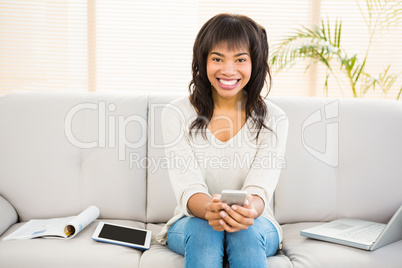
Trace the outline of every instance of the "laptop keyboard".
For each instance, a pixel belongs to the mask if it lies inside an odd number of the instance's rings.
[[[341,238],[351,239],[364,242],[368,242],[372,243],[375,242],[378,237],[385,227],[381,225],[370,225],[368,226],[363,228],[352,232],[346,232],[341,234]]]

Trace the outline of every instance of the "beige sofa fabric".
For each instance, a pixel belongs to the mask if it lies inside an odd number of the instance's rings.
[[[172,217],[176,203],[166,168],[161,167],[164,155],[161,137],[160,114],[165,104],[184,94],[127,92],[72,93],[22,92],[4,96],[0,98],[0,267],[184,267],[184,258],[155,242],[155,237],[166,221]],[[402,103],[395,101],[356,99],[306,98],[294,97],[271,97],[270,101],[286,111],[289,121],[289,132],[285,159],[286,165],[281,174],[274,198],[274,211],[277,219],[283,226],[283,250],[268,259],[268,267],[399,267],[402,262],[402,240],[371,252],[300,237],[300,230],[322,222],[341,217],[356,217],[386,223],[402,203]],[[99,206],[100,218],[72,240],[42,239],[14,241],[2,241],[1,239],[32,218],[49,218],[75,215],[90,205]],[[113,222],[153,230],[153,240],[151,249],[144,251],[92,241],[91,236],[99,220]]]
[[[151,222],[155,223],[162,222],[167,222],[172,217],[175,208],[177,204],[170,181],[166,164],[168,162],[164,152],[161,128],[161,113],[166,104],[183,95],[176,94],[162,93],[160,94],[150,95],[148,101],[148,148],[147,155],[149,166],[147,170],[147,185],[148,189],[147,200],[147,222]]]
[[[0,236],[12,225],[17,222],[18,218],[17,214],[14,208],[13,207],[4,197],[0,196],[0,218],[1,216],[0,225]]]
[[[146,191],[146,168],[142,167],[130,166],[130,155],[146,158],[147,108],[148,95],[144,94],[86,93],[65,93],[26,92],[7,95],[0,99],[0,123],[3,131],[0,131],[0,148],[5,153],[0,153],[0,162],[9,164],[0,166],[0,194],[5,193],[11,203],[18,212],[21,222],[36,218],[44,218],[59,217],[77,214],[89,206],[95,204],[99,207],[102,217],[145,221]],[[111,132],[115,137],[109,137]]]
[[[288,223],[308,221],[326,221],[342,217],[356,217],[386,223],[402,203],[402,167],[401,163],[402,155],[402,103],[395,101],[360,99],[300,98],[278,98],[270,99],[285,111],[289,118],[289,133],[286,154],[287,167],[283,170],[275,193],[275,211],[276,217],[280,223]]]

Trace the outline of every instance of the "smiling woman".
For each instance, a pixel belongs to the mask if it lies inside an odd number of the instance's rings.
[[[269,155],[283,158],[287,134],[287,120],[278,130],[274,125],[274,119],[285,115],[283,111],[265,100],[260,94],[270,73],[268,65],[268,43],[265,29],[250,18],[242,15],[219,14],[207,21],[197,35],[193,48],[192,80],[189,87],[191,96],[178,99],[167,105],[162,114],[162,130],[165,147],[166,157],[173,159],[180,157],[187,159],[196,165],[185,170],[169,167],[169,176],[178,201],[178,206],[174,216],[166,225],[157,238],[160,243],[167,244],[172,251],[185,256],[185,267],[222,267],[223,253],[227,253],[231,267],[267,267],[266,258],[275,254],[282,238],[282,232],[280,226],[275,219],[269,205],[278,180],[280,171],[280,167],[264,168],[258,164]],[[220,200],[220,194],[224,190],[241,190],[247,192],[247,200],[244,205],[230,205]],[[240,167],[235,158],[239,156],[253,156]],[[226,165],[201,165],[212,159],[225,161]],[[168,144],[172,139],[176,143]],[[177,115],[178,110],[182,116]]]
[[[192,79],[189,89],[191,93],[190,100],[197,111],[199,116],[192,124],[191,128],[197,129],[204,132],[213,116],[218,116],[223,112],[227,112],[228,108],[222,107],[220,101],[224,98],[231,98],[231,106],[238,110],[240,114],[245,115],[241,127],[249,117],[257,130],[266,127],[263,122],[267,112],[265,104],[260,94],[266,82],[267,75],[271,81],[270,71],[268,65],[268,48],[267,35],[265,29],[246,16],[225,14],[225,15],[216,16],[207,21],[200,30],[195,41],[193,48]],[[251,117],[252,111],[257,116]]]

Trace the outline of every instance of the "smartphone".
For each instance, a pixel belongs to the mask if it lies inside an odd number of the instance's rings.
[[[103,222],[99,222],[93,234],[92,239],[99,242],[104,242],[109,243],[131,247],[141,249],[149,249],[152,235],[152,231],[147,230],[138,228],[131,227],[115,224]]]
[[[229,206],[234,205],[244,206],[246,201],[247,193],[246,191],[236,190],[223,190],[221,194],[221,199],[220,201],[225,203],[229,205]]]

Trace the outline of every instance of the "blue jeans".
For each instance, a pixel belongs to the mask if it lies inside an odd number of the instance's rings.
[[[279,245],[279,237],[276,229],[270,221],[263,217],[255,219],[254,224],[247,229],[232,233],[216,231],[208,224],[208,221],[195,217],[183,217],[172,225],[169,230],[167,235],[168,245],[171,250],[185,257],[185,267],[211,267],[217,267],[222,268],[223,258],[226,249],[226,252],[229,262],[231,268],[242,267],[253,267],[257,268],[262,267],[267,268],[267,263],[266,258],[275,254]]]

